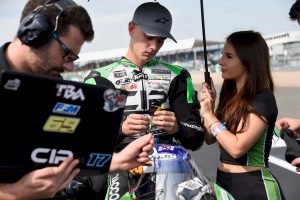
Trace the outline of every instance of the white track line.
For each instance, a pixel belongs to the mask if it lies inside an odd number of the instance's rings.
[[[296,167],[293,166],[289,163],[283,160],[278,158],[271,155],[269,157],[269,162],[270,162],[278,166],[288,170],[297,174],[300,174],[300,172],[298,172],[296,171]]]
[[[272,148],[281,147],[286,147],[285,141],[283,139],[279,138],[278,138],[275,136],[273,136],[272,144]]]

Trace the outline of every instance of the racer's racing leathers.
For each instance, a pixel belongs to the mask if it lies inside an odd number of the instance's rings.
[[[113,87],[128,91],[127,100],[125,106],[124,115],[122,123],[125,121],[127,116],[132,113],[147,115],[150,119],[158,108],[174,112],[176,117],[179,128],[178,132],[172,135],[166,134],[165,130],[156,128],[151,123],[147,132],[156,135],[156,142],[167,144],[179,144],[187,149],[194,150],[198,149],[203,144],[204,138],[204,134],[199,111],[200,106],[197,98],[197,94],[194,90],[190,74],[182,67],[171,65],[159,60],[153,59],[140,69],[139,67],[124,57],[123,56],[120,60],[109,65],[92,70],[85,80],[85,83]],[[106,199],[120,199],[128,190],[128,173],[110,173],[108,180],[109,187]],[[122,132],[121,127],[118,142],[119,144],[115,150],[118,151],[123,148],[134,139],[145,133],[141,133],[127,138]],[[152,190],[150,183],[149,190]]]
[[[98,68],[92,71],[85,80],[85,83],[100,85],[113,86],[117,88],[125,90],[129,92],[126,103],[123,122],[129,114],[134,113],[146,114],[152,116],[158,107],[162,107],[163,109],[173,111],[177,119],[179,131],[173,135],[166,135],[164,130],[156,128],[150,125],[149,133],[159,136],[159,143],[172,143],[174,139],[187,149],[194,150],[198,149],[203,143],[204,138],[199,111],[199,105],[189,72],[181,67],[168,64],[160,60],[154,59],[149,62],[141,69],[123,56],[119,61],[113,63],[107,66]],[[124,140],[125,136],[120,132],[119,140],[126,144],[130,142],[138,136],[128,137]]]

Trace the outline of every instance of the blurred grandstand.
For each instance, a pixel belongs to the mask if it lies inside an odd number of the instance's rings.
[[[270,59],[273,72],[274,71],[285,71],[300,70],[300,31],[289,31],[270,35],[264,37],[269,47],[270,53]],[[166,42],[157,55],[156,58],[163,60],[171,64],[181,66],[187,68],[191,73],[199,71],[204,71],[204,53],[202,40],[191,38],[192,39],[180,40],[176,43],[172,42]],[[65,79],[77,81],[83,81],[84,78],[90,70],[101,66],[105,66],[117,60],[122,56],[126,54],[127,48],[123,48],[119,49],[115,49],[103,51],[99,51],[87,53],[83,53],[79,55],[80,59],[75,62],[74,72],[63,73]],[[220,72],[220,67],[217,62],[220,58],[224,43],[219,41],[206,41],[208,66],[210,72]]]

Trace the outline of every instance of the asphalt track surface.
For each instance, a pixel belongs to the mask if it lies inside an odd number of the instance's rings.
[[[269,159],[269,163],[272,174],[276,177],[280,184],[282,188],[284,194],[287,200],[300,200],[300,173],[295,172],[295,168],[285,161],[284,154],[286,149],[285,144],[282,140],[274,139],[273,145]],[[279,112],[278,118],[285,116],[297,117],[300,118],[300,87],[278,87],[275,91],[275,95]],[[217,168],[219,159],[219,149],[216,144],[210,145],[203,144],[202,148],[192,153],[193,158],[200,168],[210,180],[215,181],[216,173]],[[200,88],[201,85],[195,84],[195,88]],[[218,92],[219,87],[216,87]]]

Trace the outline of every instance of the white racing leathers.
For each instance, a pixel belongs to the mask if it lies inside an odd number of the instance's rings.
[[[87,78],[85,79],[85,83],[96,85],[109,86],[128,91],[124,114],[124,121],[127,115],[134,113],[144,114],[151,117],[158,107],[174,112],[179,126],[179,131],[173,135],[166,135],[164,130],[155,128],[151,124],[147,133],[151,133],[159,137],[159,143],[171,143],[175,140],[184,147],[191,150],[195,150],[202,146],[204,137],[199,110],[199,103],[188,71],[181,67],[167,64],[167,63],[154,59],[147,63],[141,70],[129,60],[123,57],[118,61],[104,67],[101,67],[91,71]],[[124,143],[128,143],[137,137],[146,133],[141,133],[130,138],[123,139],[126,137],[120,132],[119,142]]]
[[[204,134],[199,111],[199,103],[197,98],[197,94],[194,89],[190,74],[182,67],[171,65],[159,60],[153,59],[140,69],[139,67],[124,57],[123,56],[120,60],[109,65],[92,70],[85,80],[85,83],[96,85],[112,87],[125,90],[128,92],[127,100],[125,106],[123,121],[125,121],[127,116],[132,113],[139,114],[143,114],[149,117],[149,122],[157,108],[174,112],[176,117],[179,130],[176,134],[166,134],[165,130],[157,128],[150,123],[149,130],[144,133],[140,133],[131,137],[125,137],[120,128],[120,131],[115,151],[122,149],[133,140],[144,134],[150,133],[156,136],[156,143],[171,144],[180,145],[189,150],[196,150],[202,146],[204,139]],[[128,183],[128,175],[125,171],[120,173],[110,173],[108,180],[108,190],[106,199],[112,200],[120,198],[129,190]]]

